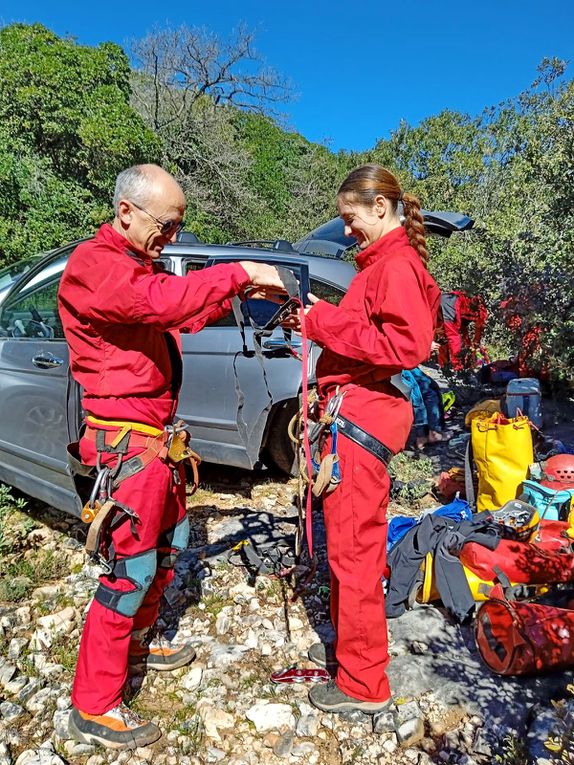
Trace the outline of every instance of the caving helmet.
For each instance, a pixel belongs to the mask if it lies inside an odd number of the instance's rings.
[[[574,455],[564,454],[558,454],[547,459],[544,465],[542,478],[539,483],[548,488],[556,490],[567,489],[574,489]]]

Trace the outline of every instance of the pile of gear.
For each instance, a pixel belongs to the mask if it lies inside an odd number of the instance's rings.
[[[522,674],[574,666],[574,454],[558,453],[540,433],[541,415],[540,387],[535,379],[511,380],[503,399],[480,402],[465,416],[470,433],[466,438],[466,468],[454,468],[441,476],[442,486],[457,490],[454,501],[416,519],[395,517],[389,524],[388,556],[385,586],[387,617],[396,617],[417,603],[441,602],[454,619],[460,622],[474,621],[477,648],[488,667],[499,674]]]

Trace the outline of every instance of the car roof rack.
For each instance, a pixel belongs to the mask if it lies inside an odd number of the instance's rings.
[[[228,242],[227,244],[234,246],[256,247],[291,253],[297,252],[290,241],[282,239],[278,239],[276,240],[250,240],[234,242]]]

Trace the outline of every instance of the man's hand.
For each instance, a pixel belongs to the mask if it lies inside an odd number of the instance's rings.
[[[281,325],[285,328],[290,329],[296,333],[300,333],[301,329],[300,313],[300,309],[291,314]],[[320,299],[311,293],[308,293],[307,298],[309,304],[304,307],[304,314],[306,315],[315,303],[319,302]]]
[[[249,289],[249,299],[256,298],[272,300],[275,302],[282,302],[275,296],[280,295],[285,295],[287,291],[276,268],[267,264],[250,261],[240,261],[240,264],[247,273],[250,279],[251,283],[256,289]]]

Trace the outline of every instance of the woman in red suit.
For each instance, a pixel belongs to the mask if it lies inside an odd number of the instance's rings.
[[[318,664],[337,666],[336,679],[310,689],[310,702],[324,711],[360,710],[372,714],[388,706],[391,694],[386,673],[389,657],[382,578],[386,564],[387,509],[390,483],[386,462],[406,445],[413,419],[411,404],[390,379],[404,370],[414,368],[428,357],[440,301],[440,290],[428,272],[423,220],[418,198],[403,192],[395,176],[379,165],[366,165],[353,170],[340,187],[337,197],[338,212],[345,224],[345,235],[356,237],[359,249],[356,259],[358,271],[339,307],[309,295],[310,307],[305,308],[307,336],[323,348],[317,367],[318,388],[323,407],[337,391],[343,395],[339,419],[338,451],[342,480],[336,489],[325,496],[323,505],[327,539],[327,554],[331,572],[331,616],[337,637],[333,646],[313,645],[308,655]],[[330,437],[324,447],[324,454],[331,450]]]

